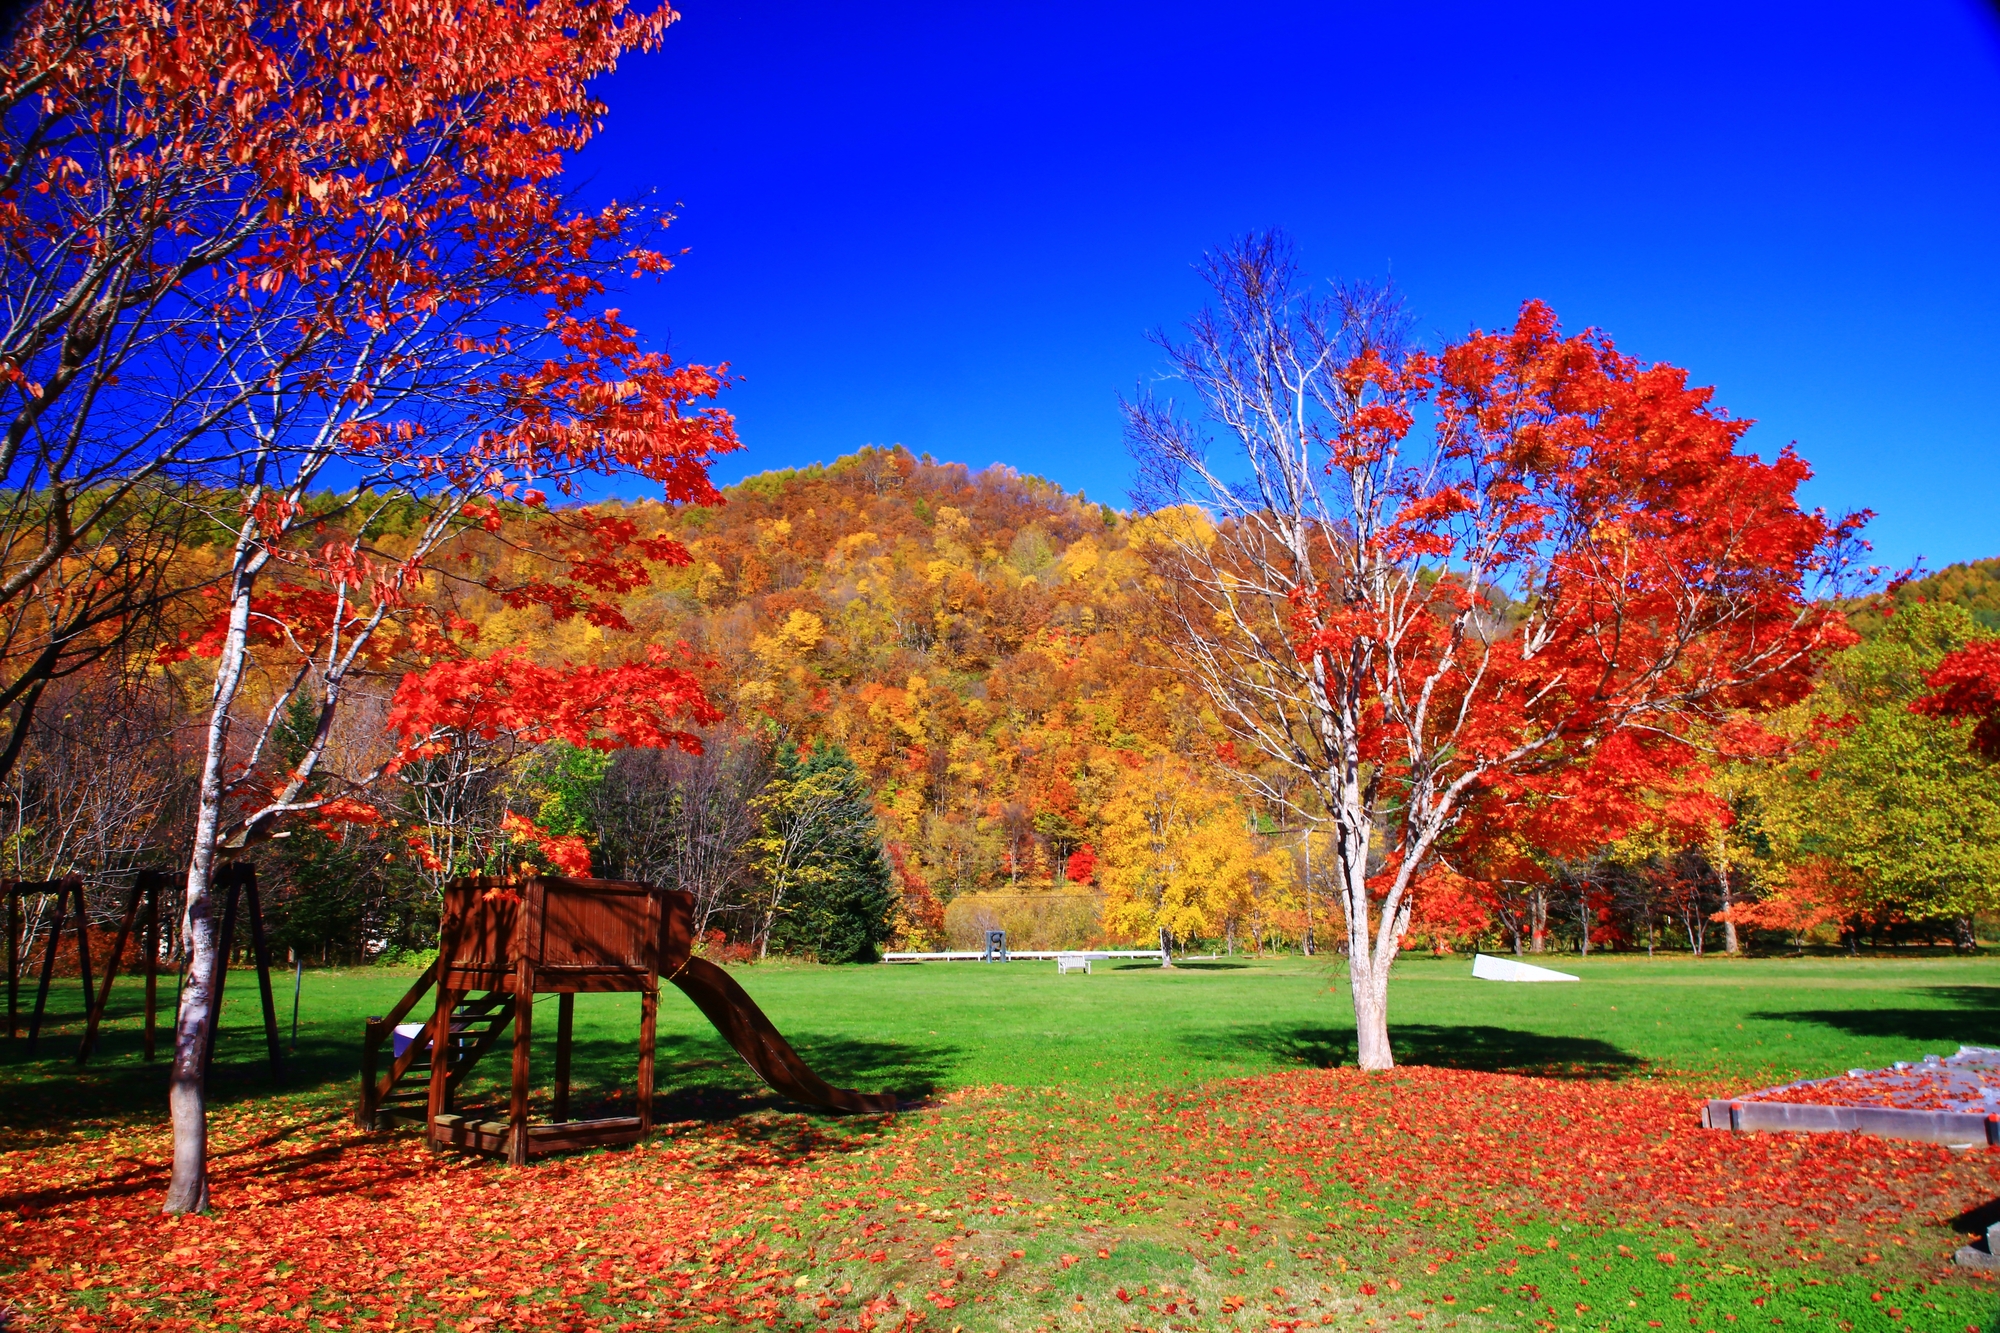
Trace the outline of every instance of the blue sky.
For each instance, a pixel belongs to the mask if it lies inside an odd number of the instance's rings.
[[[669,239],[691,249],[666,281],[627,292],[620,303],[649,339],[690,360],[729,361],[743,382],[727,396],[749,448],[718,469],[721,480],[891,442],[977,466],[998,460],[1123,506],[1130,475],[1115,401],[1160,368],[1146,330],[1183,320],[1202,300],[1189,265],[1203,250],[1250,228],[1285,227],[1319,277],[1395,277],[1433,337],[1504,324],[1525,297],[1549,300],[1570,328],[1597,325],[1638,356],[1683,364],[1736,414],[1758,419],[1749,441],[1765,454],[1792,440],[1817,469],[1809,503],[1879,511],[1871,533],[1885,561],[1943,564],[2000,553],[2000,28],[1971,0],[1905,0],[1893,6],[1783,5],[1153,3],[828,6],[757,0],[679,0],[683,16],[661,49],[606,80],[607,130],[577,165],[591,195],[650,196],[679,214]]]

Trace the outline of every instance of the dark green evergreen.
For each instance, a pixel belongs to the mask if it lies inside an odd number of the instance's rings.
[[[808,956],[824,963],[874,962],[892,932],[891,916],[894,906],[891,873],[872,797],[856,765],[841,746],[823,742],[809,750],[782,745],[777,756],[777,770],[769,790],[775,815],[788,799],[811,799],[815,827],[800,856],[794,886],[772,924],[770,942],[775,951]]]

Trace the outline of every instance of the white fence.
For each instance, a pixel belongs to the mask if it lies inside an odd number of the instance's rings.
[[[1097,960],[1124,958],[1162,960],[1161,950],[1087,950],[1064,949],[1060,950],[1008,950],[1007,960],[1042,961],[1071,957]],[[912,963],[936,961],[982,961],[986,955],[980,950],[936,952],[892,952],[881,955],[884,963]]]

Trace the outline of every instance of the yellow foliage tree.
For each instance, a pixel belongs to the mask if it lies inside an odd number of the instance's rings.
[[[1162,927],[1177,937],[1212,936],[1250,917],[1291,886],[1290,859],[1264,849],[1246,807],[1236,793],[1174,757],[1162,755],[1124,772],[1100,812],[1099,876],[1105,895],[1104,921],[1113,936],[1149,943]]]

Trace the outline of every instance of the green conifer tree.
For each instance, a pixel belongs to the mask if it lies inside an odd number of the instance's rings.
[[[808,751],[788,745],[779,748],[776,773],[756,802],[761,824],[755,847],[765,906],[759,950],[801,954],[829,963],[874,961],[890,934],[893,903],[890,871],[872,799],[854,761],[836,744],[822,742]]]

